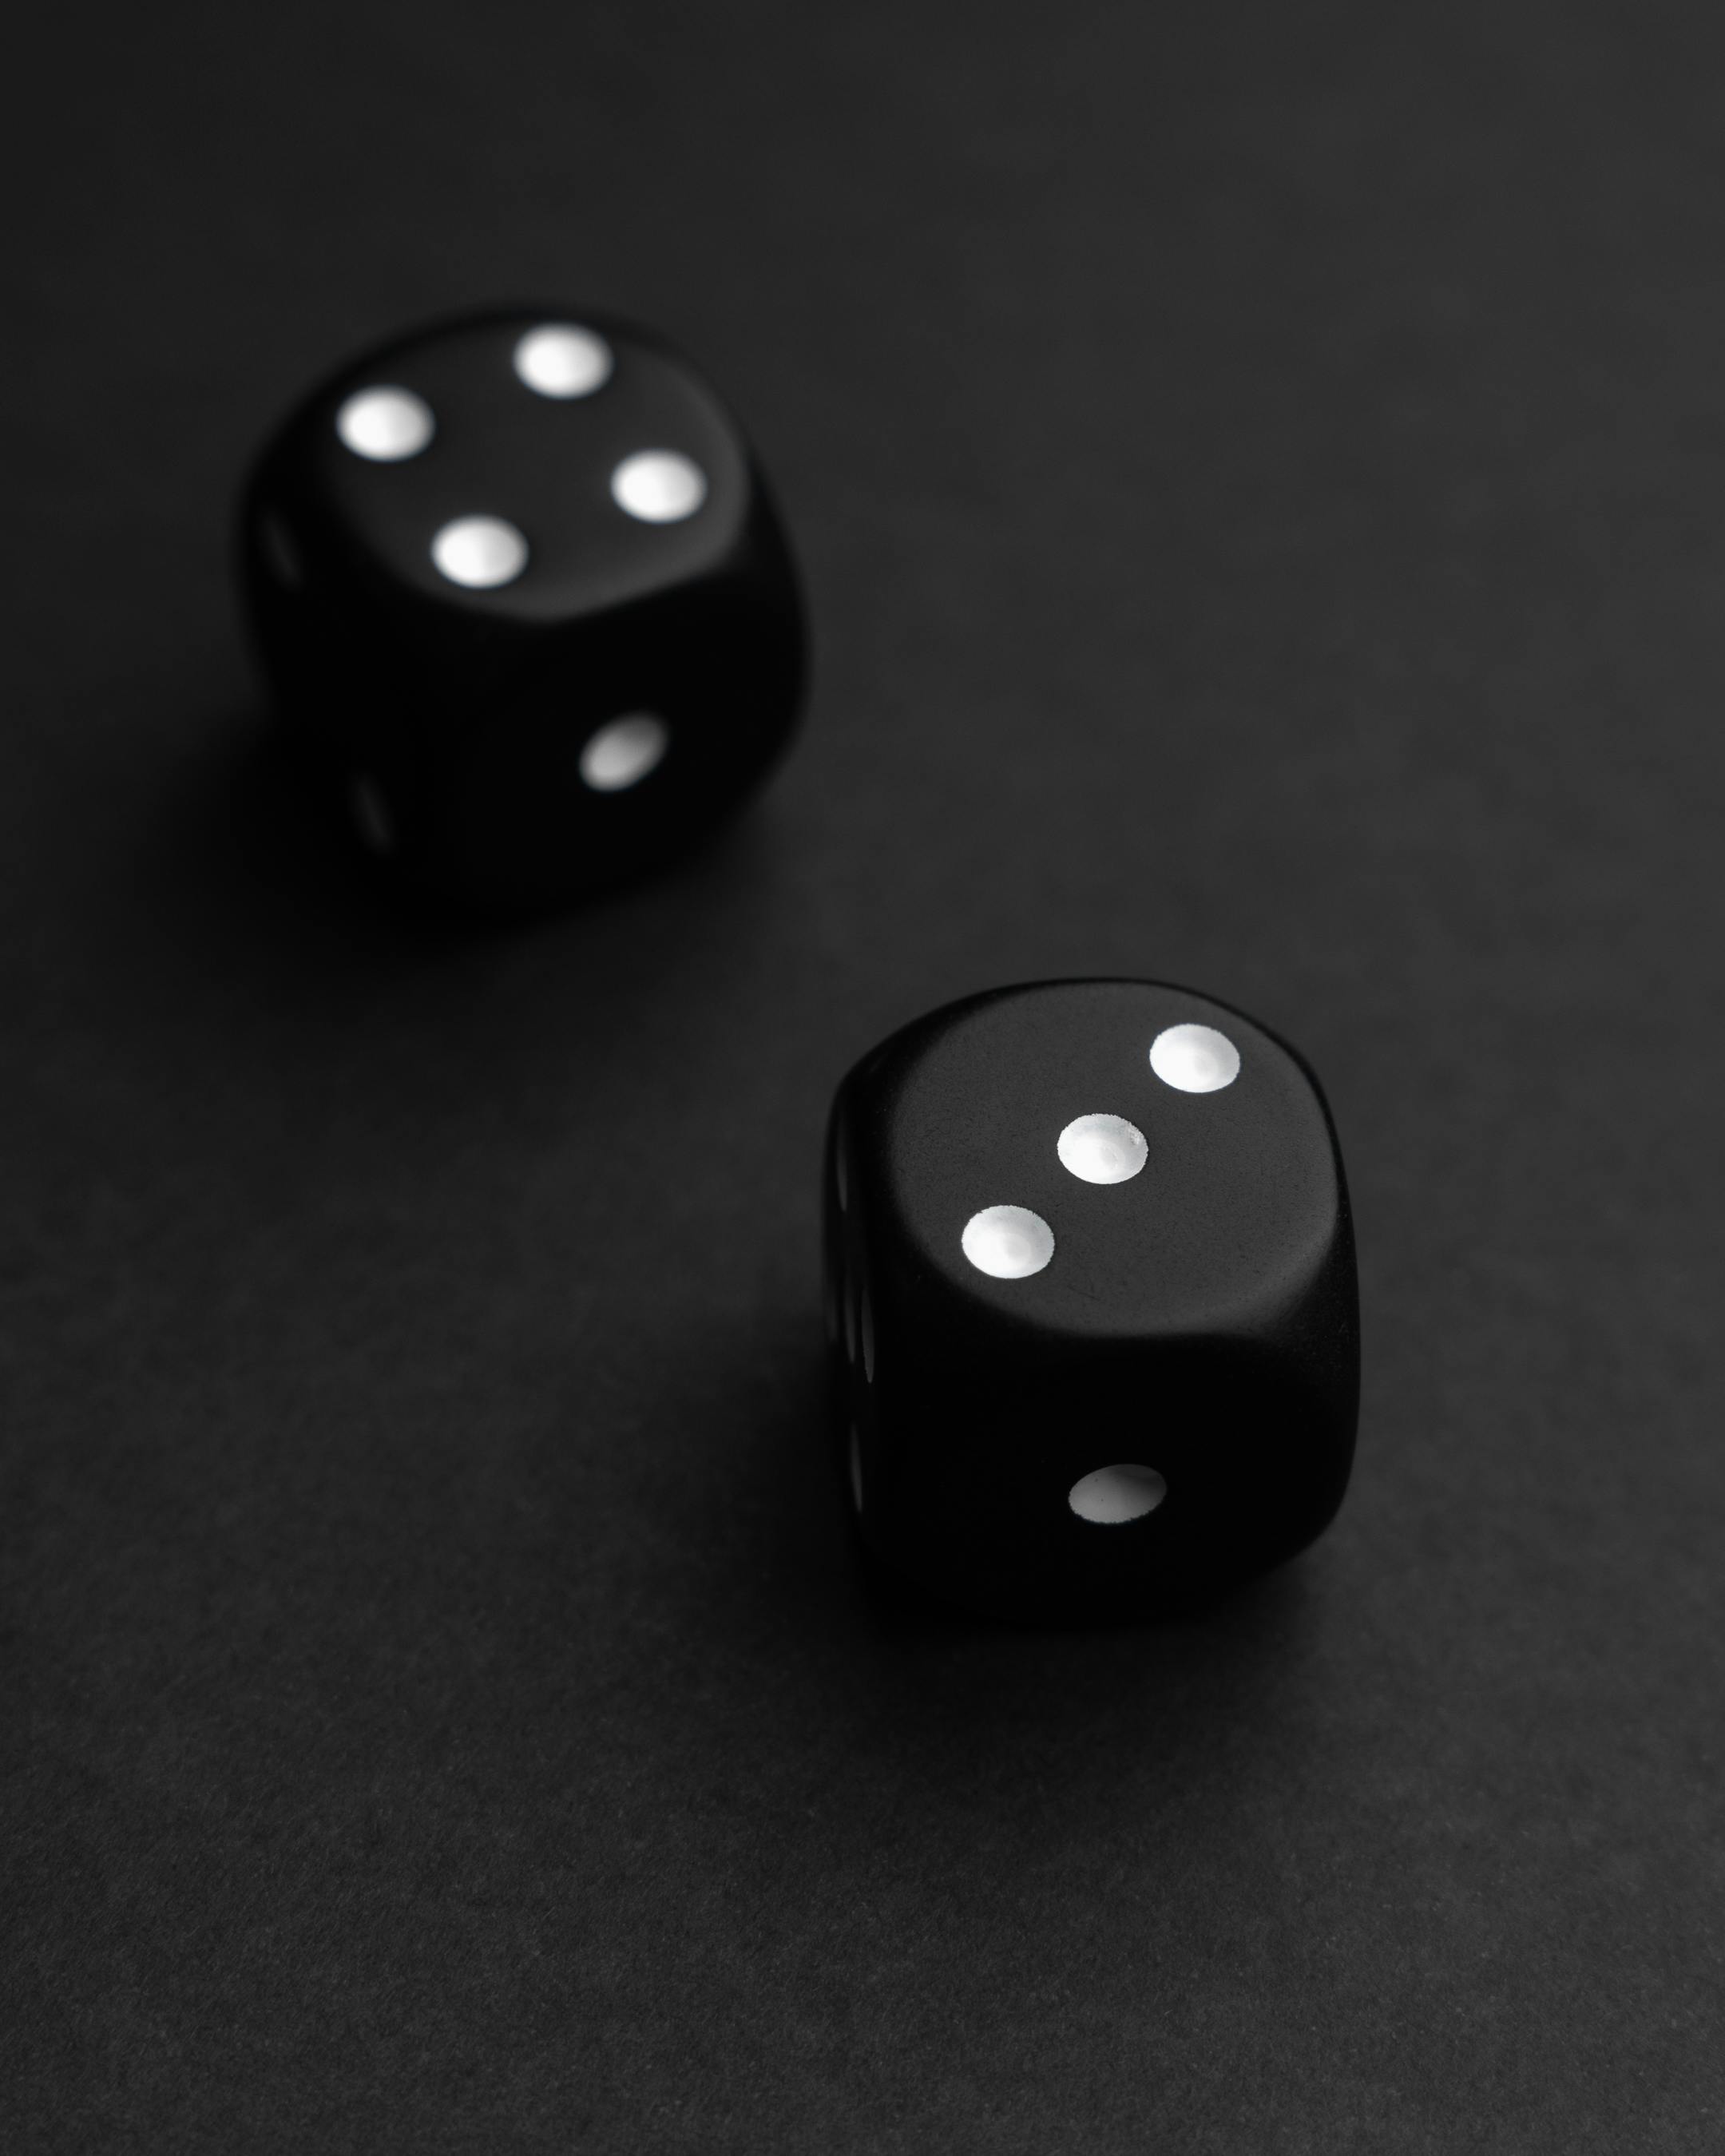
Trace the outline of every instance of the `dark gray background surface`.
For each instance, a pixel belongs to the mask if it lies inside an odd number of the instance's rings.
[[[1725,2146],[1720,1385],[1725,627],[1725,157],[1717,9],[854,7],[189,6],[39,20],[10,65],[0,908],[4,1237],[0,2141],[9,2151],[1712,2151]],[[1300,1566],[1203,1622],[1060,1637],[881,1613],[854,1577],[819,1435],[815,1161],[831,1086],[885,1030],[949,996],[1011,978],[1111,971],[1191,981],[1285,1030],[1325,1077],[1352,1169],[1368,1331],[1361,1461],[1340,1522]],[[233,614],[224,549],[231,489],[263,426],[346,350],[447,307],[543,293],[640,315],[691,349],[751,425],[800,542],[819,626],[819,687],[803,747],[749,821],[674,878],[516,939],[444,942],[389,916],[279,784]]]

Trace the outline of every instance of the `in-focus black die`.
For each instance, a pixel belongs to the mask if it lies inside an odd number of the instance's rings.
[[[985,1612],[1034,1619],[1110,1617],[1199,1598],[1294,1554],[1324,1529],[1341,1503],[1353,1460],[1358,1394],[1358,1296],[1348,1198],[1333,1125],[1314,1075],[1288,1045],[1235,1010],[1178,988],[1128,980],[1044,983],[974,995],[913,1022],[862,1060],[840,1086],[829,1122],[824,1175],[827,1313],[841,1469],[864,1540],[875,1556],[939,1594]]]
[[[493,314],[437,325],[366,354],[309,396],[264,449],[242,505],[243,580],[255,641],[285,717],[339,790],[363,839],[408,879],[457,902],[512,911],[553,906],[664,861],[725,818],[760,779],[793,731],[806,670],[803,611],[784,532],[746,439],[700,376],[654,336],[609,318],[552,310]]]

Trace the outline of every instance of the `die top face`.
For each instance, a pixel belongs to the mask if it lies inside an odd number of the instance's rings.
[[[1136,981],[1060,982],[992,992],[935,1012],[897,1035],[862,1081],[869,1133],[855,1133],[850,1173],[874,1184],[866,1199],[881,1238],[967,1307],[1056,1337],[1117,1341],[1224,1334],[1274,1323],[1307,1286],[1347,1229],[1346,1190],[1332,1127],[1317,1081],[1288,1048],[1239,1013],[1186,990]]]
[[[515,311],[438,326],[374,351],[315,393],[290,422],[272,452],[270,490],[306,535],[308,554],[331,546],[369,580],[442,606],[523,624],[557,625],[695,579],[722,565],[737,547],[757,493],[747,446],[730,416],[691,368],[639,332],[608,318]]]

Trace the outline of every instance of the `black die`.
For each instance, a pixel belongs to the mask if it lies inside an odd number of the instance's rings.
[[[1235,1010],[1175,987],[1110,980],[1048,983],[977,994],[915,1021],[864,1060],[840,1086],[829,1123],[824,1178],[827,1313],[841,1471],[864,1540],[875,1556],[941,1595],[987,1612],[1029,1618],[1106,1618],[1198,1599],[1291,1556],[1322,1532],[1343,1501],[1355,1443],[1359,1363],[1356,1263],[1343,1168],[1330,1115],[1313,1073],[1285,1043]]]
[[[412,882],[464,905],[513,911],[553,906],[660,864],[737,807],[783,749],[795,725],[806,670],[803,614],[789,548],[748,444],[701,378],[655,336],[611,319],[545,309],[438,324],[365,355],[307,398],[264,449],[242,506],[243,580],[258,651],[293,735],[336,787],[368,847]]]

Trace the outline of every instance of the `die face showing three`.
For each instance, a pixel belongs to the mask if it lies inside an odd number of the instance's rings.
[[[1241,1014],[1184,990],[1142,982],[1053,983],[978,995],[918,1020],[866,1059],[841,1086],[829,1131],[825,1188],[829,1326],[843,1469],[865,1540],[878,1556],[952,1599],[1005,1614],[1105,1616],[1200,1595],[1289,1556],[1322,1531],[1340,1503],[1352,1461],[1358,1384],[1357,1288],[1345,1178],[1331,1118],[1314,1076],[1292,1050]]]
[[[363,836],[410,877],[459,900],[509,908],[555,905],[667,859],[738,805],[787,743],[802,699],[807,645],[797,579],[780,523],[747,442],[717,398],[686,363],[649,334],[609,319],[546,309],[440,324],[365,355],[307,398],[264,450],[242,516],[243,573],[256,642],[285,715],[353,800]]]

